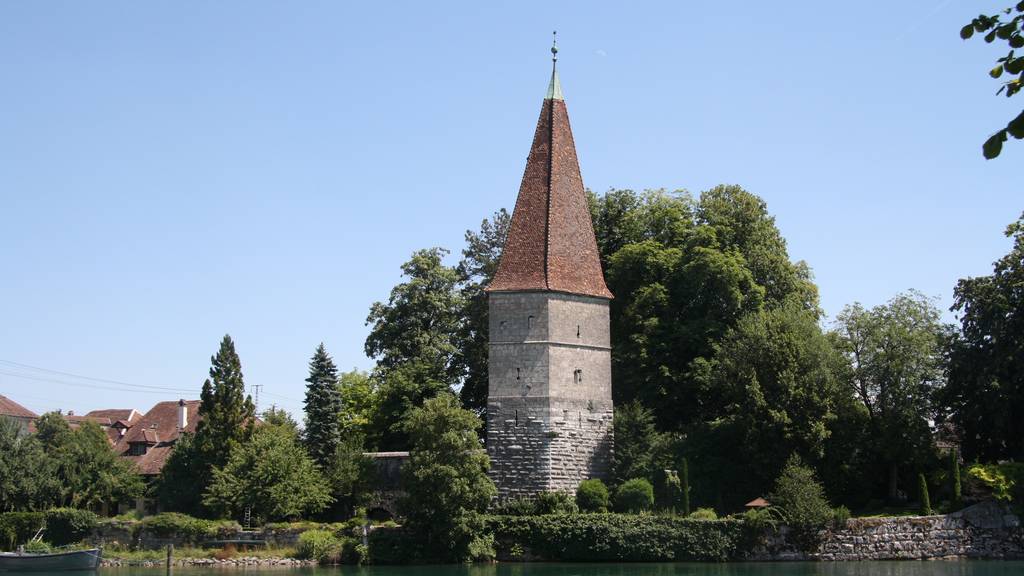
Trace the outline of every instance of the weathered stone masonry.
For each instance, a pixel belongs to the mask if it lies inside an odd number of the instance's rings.
[[[1024,559],[1024,532],[1017,517],[995,502],[988,502],[948,515],[850,519],[843,529],[825,531],[819,549],[809,554],[797,551],[786,542],[785,533],[774,535],[766,539],[764,545],[748,555],[750,560],[813,560],[828,561],[869,560],[915,560],[969,558],[1002,559]]]

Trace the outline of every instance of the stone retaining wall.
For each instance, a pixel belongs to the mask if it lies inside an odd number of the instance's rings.
[[[997,503],[986,502],[949,515],[851,519],[844,529],[826,531],[821,534],[822,542],[818,550],[810,554],[801,553],[786,541],[786,530],[765,539],[764,545],[751,553],[749,558],[755,560],[810,560],[833,561],[950,559],[957,558],[1024,559],[1024,532],[1019,519]]]

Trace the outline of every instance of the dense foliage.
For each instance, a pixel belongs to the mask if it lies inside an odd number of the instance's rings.
[[[1008,227],[1005,232],[1012,242],[1011,251],[994,263],[992,275],[961,279],[954,290],[954,309],[960,316],[961,330],[954,338],[949,351],[948,384],[942,393],[942,401],[949,413],[949,418],[961,431],[962,453],[965,460],[995,461],[1011,459],[1024,462],[1024,214]]]
[[[73,431],[58,412],[43,414],[37,422],[37,433],[31,436],[24,434],[18,425],[5,418],[0,418],[0,511],[39,510],[57,506],[83,508],[96,507],[105,502],[129,501],[141,495],[145,487],[133,464],[117,455],[111,447],[105,433],[94,422],[84,422]]]
[[[498,548],[499,557],[516,559],[516,550],[529,549],[531,553],[549,561],[723,561],[736,558],[740,552],[744,536],[742,522],[734,520],[700,521],[671,516],[604,514],[581,514],[575,515],[521,516],[492,516],[487,518],[487,527],[494,535]]]
[[[405,424],[405,430],[411,440],[410,457],[402,471],[405,494],[399,505],[405,517],[404,527],[418,537],[421,557],[447,561],[461,561],[494,555],[484,536],[482,515],[497,492],[493,483],[487,475],[489,460],[476,435],[482,421],[472,411],[461,408],[455,395],[445,393],[424,402],[422,407],[412,409]]]
[[[323,474],[307,454],[294,433],[286,428],[267,424],[258,427],[249,441],[234,447],[225,465],[214,469],[211,483],[203,499],[204,504],[219,517],[243,518],[246,510],[262,520],[296,519],[320,512],[333,501],[329,485]]]

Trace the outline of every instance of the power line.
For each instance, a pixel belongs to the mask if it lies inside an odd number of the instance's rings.
[[[109,379],[92,377],[66,372],[25,364],[7,360],[0,359],[0,363],[8,364],[14,366],[48,373],[61,375],[75,378],[116,385],[157,390],[170,391],[177,391],[181,389],[149,385],[138,384]]]
[[[48,378],[17,373],[0,370],[0,374],[30,380],[48,382],[64,385],[83,388],[147,394],[166,394],[166,392],[174,392],[186,394],[193,394],[194,390],[163,388],[153,390],[147,389],[142,390],[130,388],[117,387],[66,381],[52,378]]]

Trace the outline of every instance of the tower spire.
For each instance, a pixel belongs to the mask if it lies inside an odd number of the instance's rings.
[[[547,93],[544,99],[557,100],[563,100],[563,97],[559,78],[557,72],[557,56],[558,52],[557,43],[557,31],[553,31],[553,43],[551,48],[552,58],[552,74]]]

